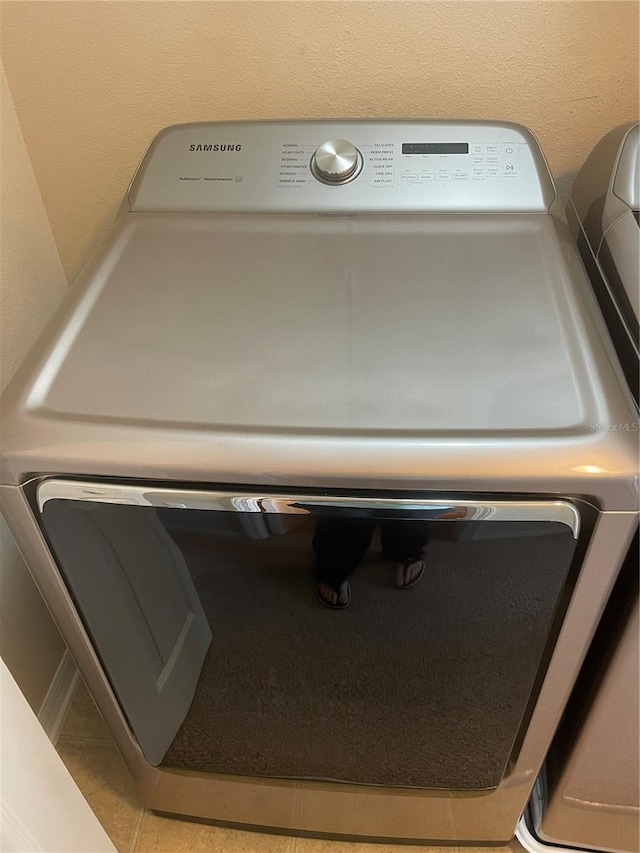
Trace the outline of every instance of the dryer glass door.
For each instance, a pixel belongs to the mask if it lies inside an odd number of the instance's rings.
[[[240,493],[47,480],[38,489],[42,525],[114,690],[148,760],[168,767],[235,775],[330,780],[364,784],[473,791],[497,787],[524,732],[568,598],[579,518],[569,501],[509,501],[459,500],[435,495],[391,496]],[[331,610],[332,590],[349,606]]]

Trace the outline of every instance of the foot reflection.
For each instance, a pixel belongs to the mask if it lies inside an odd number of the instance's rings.
[[[419,582],[425,571],[424,550],[429,540],[429,522],[399,519],[377,521],[371,518],[321,517],[317,521],[312,543],[316,559],[316,588],[319,601],[325,606],[332,609],[344,609],[351,603],[351,585],[349,580],[369,549],[378,523],[383,556],[394,564],[394,581],[397,589],[409,589]]]

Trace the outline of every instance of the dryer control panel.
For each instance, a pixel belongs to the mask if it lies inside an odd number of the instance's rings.
[[[511,123],[411,121],[302,121],[298,122],[206,123],[179,125],[165,129],[152,142],[131,185],[128,196],[131,211],[233,212],[413,213],[426,212],[547,212],[555,197],[553,182],[537,141],[526,128]]]

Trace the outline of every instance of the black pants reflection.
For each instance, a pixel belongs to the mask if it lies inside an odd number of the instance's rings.
[[[378,520],[370,518],[321,517],[318,518],[312,544],[316,554],[317,580],[337,591],[342,583],[350,577],[364,557],[371,543]],[[413,559],[420,559],[429,540],[429,521],[395,519],[380,520],[380,529],[382,552],[385,557],[391,561],[400,563]]]

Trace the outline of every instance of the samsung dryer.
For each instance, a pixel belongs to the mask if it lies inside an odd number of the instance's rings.
[[[292,833],[409,841],[505,843],[512,838],[637,525],[637,454],[635,409],[570,232],[552,211],[555,189],[536,139],[520,125],[484,122],[313,121],[182,125],[163,130],[145,154],[113,229],[2,399],[1,502],[21,549],[149,808],[165,813]],[[348,605],[337,612],[317,600],[322,585],[338,584],[338,571],[349,583]]]

